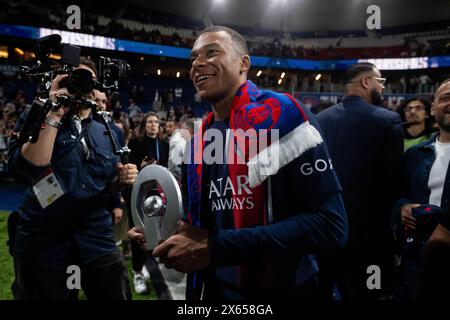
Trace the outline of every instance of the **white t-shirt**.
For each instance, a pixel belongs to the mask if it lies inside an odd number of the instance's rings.
[[[179,130],[176,130],[171,137],[169,143],[170,150],[169,151],[168,168],[174,175],[177,179],[181,179],[181,166],[185,149],[187,142],[182,136]]]
[[[440,143],[436,138],[435,146],[435,150],[436,158],[431,168],[428,182],[428,186],[430,190],[429,204],[440,206],[444,184],[450,160],[450,143]]]

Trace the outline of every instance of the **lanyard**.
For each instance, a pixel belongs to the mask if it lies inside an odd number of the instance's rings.
[[[160,140],[156,139],[156,158],[157,156],[156,160],[158,161],[159,164],[159,157],[160,159],[159,154],[159,141]]]

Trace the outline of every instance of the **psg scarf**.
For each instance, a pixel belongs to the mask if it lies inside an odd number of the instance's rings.
[[[239,177],[248,176],[249,190],[253,198],[253,205],[249,207],[233,207],[235,229],[271,223],[273,219],[270,215],[271,208],[268,199],[267,180],[274,175],[283,167],[310,149],[323,142],[321,135],[309,122],[307,116],[294,98],[289,95],[259,89],[249,79],[239,89],[232,102],[230,113],[230,130],[231,134],[227,135],[226,158],[229,176],[234,191],[239,188]],[[200,128],[195,134],[190,146],[190,157],[187,172],[188,197],[187,216],[190,224],[208,230],[209,226],[202,224],[202,209],[201,196],[202,188],[202,168],[204,164],[204,135],[213,122],[212,111],[203,122]],[[200,299],[201,273],[195,273],[188,281],[187,299]],[[233,192],[232,198],[236,198],[249,196],[245,191],[240,194]],[[243,199],[232,199],[237,202]]]

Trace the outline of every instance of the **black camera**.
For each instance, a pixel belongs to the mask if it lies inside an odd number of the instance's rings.
[[[118,91],[119,85],[125,81],[130,70],[130,66],[123,60],[100,57],[99,66],[98,82],[93,76],[92,72],[84,68],[80,68],[80,56],[81,50],[79,47],[67,44],[61,44],[61,36],[54,34],[36,40],[35,53],[37,60],[36,64],[33,67],[23,66],[18,67],[19,72],[27,78],[36,81],[40,82],[40,88],[38,96],[32,104],[20,133],[16,133],[19,140],[25,142],[27,141],[36,142],[39,136],[39,131],[44,121],[46,114],[51,110],[56,110],[64,106],[71,110],[66,115],[76,114],[80,108],[91,108],[94,115],[96,114],[96,106],[95,102],[85,97],[95,89],[102,91]],[[58,97],[58,101],[55,103],[48,99],[52,81],[58,74],[65,74],[69,75],[59,82],[59,88],[66,88],[71,95]],[[60,55],[60,59],[55,59],[53,55]]]
[[[79,47],[66,44],[61,44],[61,37],[57,34],[53,34],[39,39],[36,41],[35,50],[34,50],[37,60],[36,64],[32,67],[24,66],[19,66],[18,71],[28,79],[39,82],[40,86],[40,98],[47,98],[49,93],[52,81],[57,74],[69,74],[69,78],[72,71],[80,65],[80,54],[81,50]],[[62,58],[58,59],[52,58],[52,55],[58,55]]]
[[[63,79],[59,83],[59,88],[67,88],[68,92],[77,96],[88,94],[97,87],[96,82],[93,78],[92,74],[88,69],[76,69],[70,72],[68,77]]]
[[[119,89],[119,85],[126,81],[130,71],[130,66],[126,61],[118,59],[113,59],[106,57],[100,56],[98,65],[99,81],[104,90],[112,89],[117,90]]]
[[[79,68],[81,48],[67,44],[61,44],[61,37],[57,34],[53,34],[37,40],[35,48],[35,54],[37,58],[37,64],[32,67],[20,66],[19,71],[27,78],[40,82],[42,96],[47,98],[51,86],[51,82],[57,74],[67,74],[68,76],[59,83],[60,88],[65,87],[69,92],[77,97],[90,93],[93,89],[97,89],[101,91],[112,90],[119,90],[119,85],[125,81],[130,71],[130,67],[127,61],[100,56],[99,65],[98,81],[93,79],[92,74],[87,70]],[[56,54],[60,55],[61,59],[55,59],[51,57]]]

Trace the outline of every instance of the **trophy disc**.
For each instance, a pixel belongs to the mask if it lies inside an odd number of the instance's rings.
[[[131,210],[135,226],[144,230],[148,250],[152,250],[158,245],[160,241],[165,240],[175,233],[179,219],[181,219],[183,210],[181,191],[177,181],[171,172],[166,168],[159,165],[149,165],[141,170],[133,186],[131,198]]]

